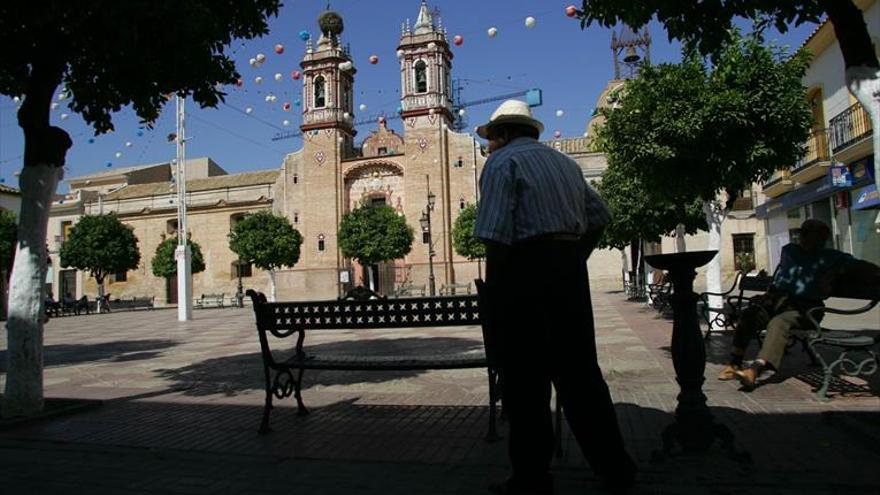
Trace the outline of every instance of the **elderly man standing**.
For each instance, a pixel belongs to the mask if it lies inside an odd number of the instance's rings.
[[[489,299],[498,325],[502,360],[504,405],[510,424],[509,452],[513,475],[503,483],[489,488],[496,493],[554,493],[549,467],[555,442],[550,409],[551,381],[555,386],[570,427],[591,467],[613,493],[628,493],[634,482],[635,464],[625,450],[610,394],[598,364],[586,261],[610,219],[606,206],[585,182],[579,166],[567,156],[536,141],[544,129],[525,102],[510,99],[499,106],[487,124],[478,128],[477,133],[488,141],[489,158],[481,176],[481,200],[474,234],[487,244],[487,286]]]

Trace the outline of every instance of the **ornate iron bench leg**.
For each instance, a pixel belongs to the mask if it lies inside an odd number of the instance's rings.
[[[259,430],[259,434],[266,434],[270,432],[269,421],[270,412],[273,407],[272,400],[273,395],[272,386],[270,379],[270,371],[268,366],[264,366],[264,371],[266,387],[266,395],[264,409],[261,424]]]
[[[302,400],[301,387],[302,389],[302,379],[304,372],[304,368],[300,368],[298,372],[298,376],[296,381],[294,383],[295,390],[294,391],[294,396],[297,403],[297,416],[305,416],[309,414],[308,410],[305,406]]]

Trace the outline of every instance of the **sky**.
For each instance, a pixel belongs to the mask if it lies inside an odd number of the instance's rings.
[[[544,140],[559,131],[563,138],[582,136],[598,95],[613,76],[613,61],[610,47],[611,29],[595,26],[582,30],[578,21],[565,16],[565,6],[579,2],[547,0],[429,0],[430,9],[439,9],[449,37],[460,35],[465,39],[461,46],[453,46],[453,79],[461,79],[463,101],[495,97],[537,87],[543,91],[544,104],[532,110],[545,125]],[[302,147],[300,138],[272,141],[278,133],[297,130],[303,119],[294,101],[301,98],[302,82],[289,77],[297,69],[306,48],[298,33],[306,30],[316,39],[319,33],[316,19],[328,3],[324,0],[286,0],[277,18],[270,19],[270,34],[261,38],[233,43],[229,51],[245,84],[240,88],[226,87],[226,103],[216,108],[201,109],[189,99],[187,106],[187,158],[208,156],[230,173],[279,168],[285,155]],[[343,43],[350,44],[356,74],[354,91],[356,119],[395,113],[399,102],[399,68],[396,52],[403,21],[416,19],[421,0],[333,0],[330,5],[344,17]],[[114,115],[115,132],[99,136],[66,106],[68,100],[55,100],[59,104],[51,113],[52,123],[67,130],[75,143],[67,155],[66,178],[118,168],[169,161],[175,157],[175,146],[165,138],[175,130],[175,108],[171,100],[152,130],[144,129],[130,107]],[[24,140],[15,118],[17,104],[10,98],[0,95],[0,182],[17,187]],[[653,63],[680,61],[680,44],[668,40],[662,25],[654,22],[648,26],[652,38],[651,57]],[[815,27],[803,24],[784,33],[770,32],[767,38],[797,49]],[[466,108],[468,130],[486,121],[500,101]],[[259,68],[250,67],[248,60],[263,52],[267,61]],[[359,126],[358,142],[376,128],[374,124]],[[526,28],[525,18],[534,17],[535,27]],[[490,39],[486,30],[495,26],[498,35]],[[388,125],[402,134],[400,123],[393,121]],[[277,43],[285,48],[280,56],[273,50]],[[274,103],[264,101],[269,93],[277,97]],[[368,61],[373,54],[380,59],[376,65]],[[284,102],[291,103],[291,111],[283,111]],[[264,80],[259,85],[254,80],[259,75]]]

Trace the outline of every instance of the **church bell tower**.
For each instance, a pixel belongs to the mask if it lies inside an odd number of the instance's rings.
[[[452,121],[452,95],[451,62],[453,55],[450,50],[445,31],[429,10],[426,1],[422,0],[415,25],[410,27],[408,19],[403,27],[397,53],[400,61],[401,79],[401,115],[404,120],[423,115],[439,115],[448,123]]]

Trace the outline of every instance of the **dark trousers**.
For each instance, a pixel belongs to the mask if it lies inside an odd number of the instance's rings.
[[[509,418],[509,453],[515,478],[538,479],[547,476],[554,449],[554,437],[550,407],[551,383],[555,385],[568,423],[582,451],[595,472],[608,481],[631,475],[635,467],[624,447],[609,391],[597,362],[594,325],[584,249],[573,242],[541,241],[512,247],[509,257],[502,262],[488,258],[487,279],[497,316],[503,373],[503,406]]]

